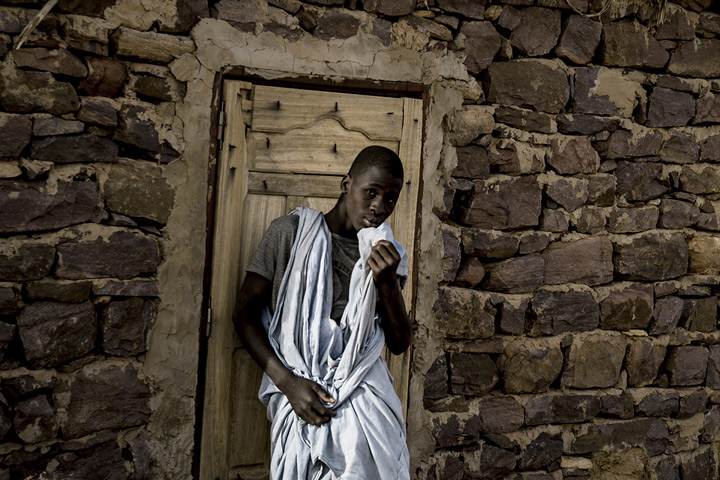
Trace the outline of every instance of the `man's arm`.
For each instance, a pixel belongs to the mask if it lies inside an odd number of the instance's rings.
[[[307,423],[315,425],[324,423],[337,414],[332,410],[326,408],[320,400],[330,403],[335,401],[321,386],[307,379],[295,375],[285,367],[270,344],[261,320],[262,309],[271,302],[272,283],[260,275],[248,272],[237,296],[233,319],[235,327],[250,355],[270,378],[282,393],[286,395],[294,411]]]
[[[399,355],[408,349],[412,341],[412,326],[408,317],[398,282],[396,271],[401,258],[393,244],[389,241],[381,240],[373,248],[368,263],[373,273],[373,277],[378,289],[379,296],[378,305],[378,312],[382,320],[381,325],[385,333],[385,340],[388,348],[394,355]]]

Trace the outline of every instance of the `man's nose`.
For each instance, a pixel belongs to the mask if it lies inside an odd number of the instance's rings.
[[[371,205],[371,209],[375,214],[379,216],[381,215],[385,215],[387,211],[386,209],[384,200],[380,197],[378,195],[373,201]]]

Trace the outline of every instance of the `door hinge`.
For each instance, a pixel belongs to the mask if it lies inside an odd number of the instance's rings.
[[[217,135],[218,145],[220,149],[222,149],[224,138],[225,129],[226,123],[226,116],[225,112],[226,106],[226,102],[222,100],[221,104],[218,119],[218,130]]]
[[[209,306],[207,309],[207,317],[205,330],[205,334],[206,338],[209,338],[211,333],[212,317],[212,308]]]

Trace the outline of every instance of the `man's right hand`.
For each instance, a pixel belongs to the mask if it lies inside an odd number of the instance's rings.
[[[278,387],[286,396],[296,414],[308,424],[319,425],[327,422],[336,415],[336,412],[326,407],[322,402],[331,403],[335,403],[335,401],[320,385],[306,378],[297,376],[291,374],[290,378]]]

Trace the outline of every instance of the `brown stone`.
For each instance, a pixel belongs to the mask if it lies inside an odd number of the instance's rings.
[[[659,217],[659,211],[658,207],[652,206],[640,206],[633,208],[625,208],[617,207],[612,210],[608,222],[608,230],[613,233],[636,233],[656,228]]]
[[[677,326],[683,312],[684,304],[681,298],[673,296],[669,296],[656,300],[653,315],[648,331],[652,335],[664,334],[673,332]]]
[[[720,162],[720,135],[713,135],[704,140],[701,145],[700,150],[700,162]]]
[[[128,73],[127,68],[124,63],[118,60],[109,58],[99,58],[87,57],[88,69],[88,76],[79,86],[79,91],[84,94],[90,96],[116,97],[119,94],[128,77]]]
[[[83,78],[88,75],[88,70],[82,60],[67,50],[63,49],[50,50],[45,48],[25,48],[13,51],[13,59],[16,66],[30,68],[67,76]]]
[[[4,10],[0,10],[0,32],[12,34],[20,34],[24,26],[17,14],[14,11],[2,9]]]
[[[600,161],[599,156],[592,146],[587,137],[554,137],[551,142],[551,153],[548,157],[548,164],[559,174],[595,173],[598,169]]]
[[[479,179],[488,177],[490,173],[490,167],[486,149],[482,147],[469,145],[471,146],[460,147],[456,149],[458,161],[457,166],[452,173],[452,177],[470,178]]]
[[[573,218],[571,218],[571,225],[573,225],[578,233],[594,235],[604,230],[606,222],[606,214],[602,209],[595,207],[587,206],[577,209],[573,214]]]
[[[159,140],[156,122],[148,118],[150,112],[145,108],[141,106],[125,104],[121,108],[118,115],[118,125],[113,136],[116,141],[132,145],[153,152],[162,152],[163,150]]]
[[[524,298],[517,303],[506,301],[502,302],[498,308],[497,322],[496,327],[499,332],[520,335],[525,332],[526,314],[529,304],[528,298]]]
[[[5,281],[23,281],[39,279],[47,275],[50,271],[54,263],[55,257],[55,249],[54,245],[45,244],[37,241],[29,240],[3,240],[0,244],[0,277]]]
[[[442,399],[449,396],[449,372],[447,360],[447,356],[443,352],[433,363],[427,373],[423,376],[424,380],[424,393],[423,398],[426,409],[433,401]]]
[[[535,177],[530,176],[512,178],[503,177],[487,180],[480,180],[475,182],[469,205],[462,215],[462,222],[480,228],[496,229],[505,230],[538,225],[542,201],[542,195],[540,187]]]
[[[615,159],[633,157],[654,156],[658,155],[662,146],[663,135],[660,131],[639,128],[632,132],[627,130],[617,130],[612,133],[608,141],[608,148],[605,157]]]
[[[121,367],[109,365],[95,365],[80,372],[70,386],[70,397],[67,409],[67,420],[63,428],[63,438],[76,438],[101,430],[133,427],[147,423],[151,412],[149,403],[150,391],[147,385],[139,377],[139,373],[131,364]]]
[[[654,163],[640,163],[621,161],[618,165],[616,172],[617,180],[617,194],[624,196],[627,201],[646,201],[660,196],[667,192],[670,187],[669,180],[665,178],[662,165]]]
[[[644,416],[667,417],[676,416],[679,406],[679,394],[675,391],[665,391],[650,389],[639,389],[634,391],[636,398],[636,403],[635,410],[639,416]]]
[[[632,397],[627,390],[616,390],[611,392],[606,391],[600,394],[601,406],[600,414],[607,416],[616,417],[626,419],[632,418],[634,415],[634,406]]]
[[[563,31],[558,44],[554,52],[558,56],[566,58],[573,63],[583,65],[589,63],[593,57],[600,41],[602,30],[602,23],[580,15],[570,15],[565,22]]]
[[[431,434],[437,446],[442,447],[469,445],[476,443],[478,435],[477,427],[473,424],[468,425],[467,418],[460,419],[457,414],[452,414],[448,416],[438,417],[431,418],[432,425]]]
[[[471,421],[476,429],[482,433],[505,433],[518,430],[524,424],[524,414],[522,406],[513,397],[485,397],[480,400],[478,404],[479,415]]]
[[[693,40],[695,37],[695,27],[686,10],[680,9],[676,9],[668,14],[663,23],[659,25],[654,37],[658,40]]]
[[[483,289],[502,292],[513,293],[522,293],[532,291],[543,283],[543,275],[544,263],[540,254],[525,255],[527,256],[516,257],[496,263],[486,265],[487,278],[482,285]]]
[[[709,93],[698,98],[696,102],[695,115],[692,123],[720,123],[720,95]]]
[[[195,50],[195,44],[192,38],[153,32],[140,32],[124,27],[120,27],[113,36],[113,43],[119,56],[152,63],[167,63],[184,54],[191,53]]]
[[[628,374],[628,385],[634,387],[642,387],[653,383],[665,358],[666,351],[666,347],[660,345],[656,345],[651,338],[638,338],[631,341],[629,347],[625,367]]]
[[[696,206],[690,203],[673,199],[662,199],[660,205],[660,214],[659,225],[661,228],[672,229],[689,227],[696,224],[699,220],[700,216],[700,209]]]
[[[711,35],[702,35],[705,36],[711,36],[714,34],[720,34],[720,15],[716,13],[708,12],[700,12],[699,17],[699,23],[696,27],[699,33],[710,33]]]
[[[516,340],[508,344],[500,357],[498,365],[502,373],[502,389],[509,394],[534,393],[546,391],[560,374],[562,370],[563,360],[563,355],[559,345],[552,345],[542,341]]]
[[[713,389],[720,389],[720,345],[710,345],[709,349],[708,366],[706,382],[706,387]],[[720,433],[720,423],[717,431]]]
[[[668,373],[669,382],[671,386],[682,386],[701,385],[705,380],[709,357],[709,352],[706,347],[698,346],[678,346],[669,348],[666,360],[664,366]]]
[[[0,315],[14,315],[18,313],[20,306],[20,301],[19,288],[12,286],[4,286],[0,288]]]
[[[30,141],[32,126],[32,121],[29,116],[0,113],[0,158],[7,157],[18,157]]]
[[[459,110],[454,111],[447,119],[448,133],[449,140],[453,146],[465,146],[480,135],[492,133],[494,126],[494,121],[491,109],[485,106],[473,105],[468,105]]]
[[[559,132],[566,134],[574,134],[591,135],[606,131],[613,131],[617,129],[619,125],[619,119],[603,117],[585,114],[564,114],[556,117]],[[576,72],[576,76],[581,72],[578,68]],[[586,94],[590,94],[589,90]]]
[[[136,279],[123,281],[110,279],[111,280],[95,280],[93,283],[93,293],[97,295],[128,296],[155,297],[159,296],[159,289],[157,280],[151,279]]]
[[[33,159],[61,163],[92,162],[116,162],[118,157],[118,146],[110,139],[90,134],[84,134],[75,136],[54,136],[32,141],[31,147],[31,155]]]
[[[588,285],[597,285],[609,282],[613,279],[612,246],[610,240],[604,237],[597,237],[593,238],[587,238],[572,242],[553,242],[542,254],[544,261],[544,275],[545,283],[550,285],[568,283],[580,283]]]
[[[26,307],[17,318],[19,335],[22,342],[26,358],[33,367],[48,367],[58,365],[80,357],[90,352],[94,347],[96,336],[96,316],[94,307],[90,302],[80,303],[64,303],[43,301],[31,304]]]
[[[578,113],[602,115],[618,115],[624,117],[631,117],[638,104],[644,100],[645,94],[644,90],[638,82],[629,79],[621,71],[602,67],[582,67],[576,69],[573,79],[573,111]],[[591,131],[616,130],[616,121],[609,119],[600,120],[596,117],[580,117],[579,121],[583,122],[581,134],[598,133]]]
[[[687,165],[683,166],[680,176],[680,183],[682,190],[695,194],[711,194],[720,192],[720,166],[701,164],[697,165]]]
[[[159,253],[157,243],[153,238],[140,234],[109,227],[100,235],[90,235],[63,243],[58,246],[58,264],[56,270],[56,275],[61,278],[75,279],[113,277],[124,279],[131,278],[141,274],[155,272],[159,261]]]
[[[494,362],[489,355],[472,353],[454,353],[450,355],[450,370],[451,374],[450,379],[451,390],[453,394],[481,396],[492,390],[499,380],[498,372]]]
[[[162,101],[179,102],[183,100],[186,92],[186,88],[185,83],[176,80],[172,78],[168,78],[149,76],[134,76],[131,82],[131,88],[138,94],[140,98],[147,98],[152,102]]]
[[[52,440],[56,437],[58,430],[58,423],[53,409],[45,395],[39,395],[28,399],[20,401],[14,405],[15,415],[13,421],[14,428],[20,440],[27,444],[38,443]]]
[[[548,175],[547,180],[546,193],[549,198],[564,208],[569,212],[573,211],[586,203],[588,198],[588,184],[585,180],[569,177],[565,177],[554,175]]]
[[[50,299],[65,302],[75,303],[88,301],[92,288],[92,282],[88,281],[76,281],[44,280],[28,282],[25,286],[25,293],[27,298],[35,300],[40,299]]]
[[[543,113],[532,110],[515,107],[505,106],[497,106],[494,113],[496,122],[505,124],[515,128],[533,132],[549,133],[553,133],[555,127],[551,116]]]
[[[607,388],[615,386],[618,380],[625,354],[627,341],[624,336],[616,332],[601,333],[590,332],[574,335],[568,355],[568,363],[561,380],[563,387],[570,388]]]
[[[69,120],[56,117],[51,117],[47,118],[43,117],[38,117],[34,119],[33,126],[33,136],[44,136],[65,135],[83,132],[85,128],[84,122]]]
[[[550,9],[539,7],[529,7],[520,10],[520,20],[519,24],[512,32],[510,38],[511,44],[523,54],[531,57],[544,55],[550,52],[556,45],[562,29],[561,23],[561,14],[559,10]]]
[[[688,247],[683,234],[678,233],[650,232],[631,236],[621,243],[615,243],[613,260],[615,267],[616,274],[621,278],[640,281],[659,281],[677,277],[687,273],[688,263]]]
[[[461,261],[462,255],[458,230],[444,223],[441,226],[443,246],[442,263],[443,273],[443,281],[450,282],[454,280]]]
[[[313,33],[319,38],[324,40],[337,39],[345,39],[356,35],[360,26],[360,20],[352,15],[338,11],[327,10],[324,15],[317,19],[317,26]]]
[[[657,418],[642,418],[624,421],[615,421],[607,423],[580,426],[575,429],[573,439],[566,453],[581,454],[610,449],[615,450],[622,450],[639,446],[643,447],[650,456],[658,455],[664,452],[665,446],[668,441],[669,431],[665,422]]]
[[[495,316],[495,310],[487,298],[482,296],[477,291],[454,287],[440,287],[439,296],[434,308],[437,321],[437,328],[448,338],[464,338],[468,339],[491,338],[494,332]]]
[[[683,315],[681,321],[685,317],[684,325],[689,331],[714,332],[717,328],[717,313],[718,301],[716,297],[712,296],[713,297],[685,299],[684,304]]]
[[[696,163],[699,155],[699,148],[697,139],[693,135],[682,132],[678,130],[670,130],[670,138],[664,142],[660,151],[660,157],[661,161],[669,163]]]
[[[522,255],[541,252],[548,246],[553,239],[552,235],[546,232],[530,232],[523,234],[520,238],[520,244],[517,252]]]
[[[0,355],[4,355],[6,350],[12,341],[15,335],[17,328],[15,325],[1,321],[0,322]]]
[[[679,47],[674,50],[667,68],[668,72],[676,75],[685,76],[707,78],[715,78],[720,76],[720,39],[713,39],[695,39],[694,41],[680,42]]]
[[[91,18],[86,16],[76,15],[66,15],[59,19],[64,36],[68,48],[77,51],[82,51],[102,56],[108,56],[109,52],[109,31],[110,25],[102,19]]]
[[[551,393],[543,395],[536,395],[530,398],[525,405],[525,421],[526,425],[579,423],[586,422],[597,416],[600,411],[600,400],[597,395],[587,394],[576,394],[572,393],[566,394]]]
[[[613,206],[615,202],[616,180],[613,175],[605,174],[594,174],[592,175],[579,175],[577,178],[584,180],[588,182],[588,202],[599,207],[608,207]]]
[[[18,232],[56,229],[79,223],[90,221],[94,215],[98,200],[98,184],[91,181],[57,181],[50,185],[43,181],[37,182],[24,182],[12,180],[0,180],[0,232]]]
[[[78,113],[78,119],[84,122],[102,126],[111,127],[116,126],[118,117],[117,110],[111,100],[101,97],[85,97],[81,99],[81,107]]]
[[[609,291],[607,297],[600,302],[600,326],[604,329],[620,330],[641,329],[647,328],[653,312],[654,304],[653,288],[651,285],[633,284],[626,287],[614,288]]]
[[[561,434],[551,434],[547,432],[541,432],[538,436],[533,439],[523,450],[522,456],[518,465],[519,469],[538,470],[542,470],[559,461],[563,453],[563,443]],[[547,474],[547,479],[536,475],[535,480],[552,480],[550,474]],[[534,477],[529,477],[530,480]]]
[[[680,472],[683,479],[695,478],[699,479],[704,478],[711,478],[717,475],[718,465],[718,460],[715,453],[710,446],[701,446],[690,454],[689,458],[684,459],[680,466]]]
[[[553,113],[559,113],[565,106],[569,99],[570,91],[567,74],[562,63],[558,61],[529,59],[522,59],[513,61],[492,63],[488,68],[489,89],[488,98],[491,103],[531,108],[544,112]]]
[[[558,210],[547,208],[543,209],[540,227],[540,229],[547,232],[564,232],[568,230],[569,225],[568,220],[564,213]]]
[[[689,418],[705,411],[708,400],[708,393],[703,389],[699,389],[690,393],[680,392],[679,405],[677,416],[679,418]]]
[[[690,259],[689,272],[704,275],[715,275],[720,274],[720,239],[713,236],[696,236],[688,241],[689,257]]]
[[[472,288],[476,287],[483,279],[485,275],[485,270],[481,261],[474,257],[470,257],[463,261],[457,272],[455,283],[460,286]]]
[[[578,332],[596,329],[599,323],[599,306],[589,291],[569,289],[568,291],[539,290],[533,297],[531,303],[530,334],[534,336],[559,334],[567,332]]]
[[[438,0],[438,7],[444,12],[460,14],[465,17],[483,20],[485,12],[486,0]]]
[[[517,464],[517,456],[511,452],[487,443],[483,443],[480,450],[477,450],[465,456],[464,469],[464,478],[506,478],[515,468]]]
[[[0,73],[0,104],[6,111],[19,113],[46,112],[56,115],[60,115],[72,112],[78,109],[79,101],[74,88],[70,83],[56,81],[50,72],[34,72],[17,70],[9,73],[4,72]]]
[[[79,450],[63,453],[53,458],[53,474],[42,474],[49,480],[57,480],[75,478],[101,478],[105,480],[123,480],[128,478],[128,466],[129,462],[125,460],[123,452],[114,438],[104,443]],[[150,478],[138,476],[134,478]]]
[[[695,98],[690,94],[660,87],[655,87],[650,97],[649,104],[647,125],[659,127],[685,126],[695,115]]]
[[[162,169],[156,165],[143,162],[122,162],[103,169],[107,175],[107,179],[103,182],[103,190],[107,208],[112,211],[133,217],[149,220],[163,224],[167,222],[174,204],[174,191],[164,178]]]
[[[493,142],[488,152],[488,157],[492,173],[496,172],[514,175],[543,172],[545,168],[545,158],[546,154],[544,149],[531,144],[510,139],[501,139]]]
[[[100,319],[101,347],[106,354],[117,356],[126,356],[139,355],[147,350],[146,337],[151,325],[154,315],[152,303],[137,297],[124,300],[111,302],[102,312]]]
[[[416,0],[403,0],[399,1],[387,0],[371,0],[363,3],[363,8],[367,11],[393,17],[408,15],[414,11],[416,4]]]
[[[634,20],[622,20],[617,22],[606,23],[603,27],[602,50],[603,64],[609,66],[651,68],[663,68],[668,60],[669,54],[650,33],[646,27]]]

